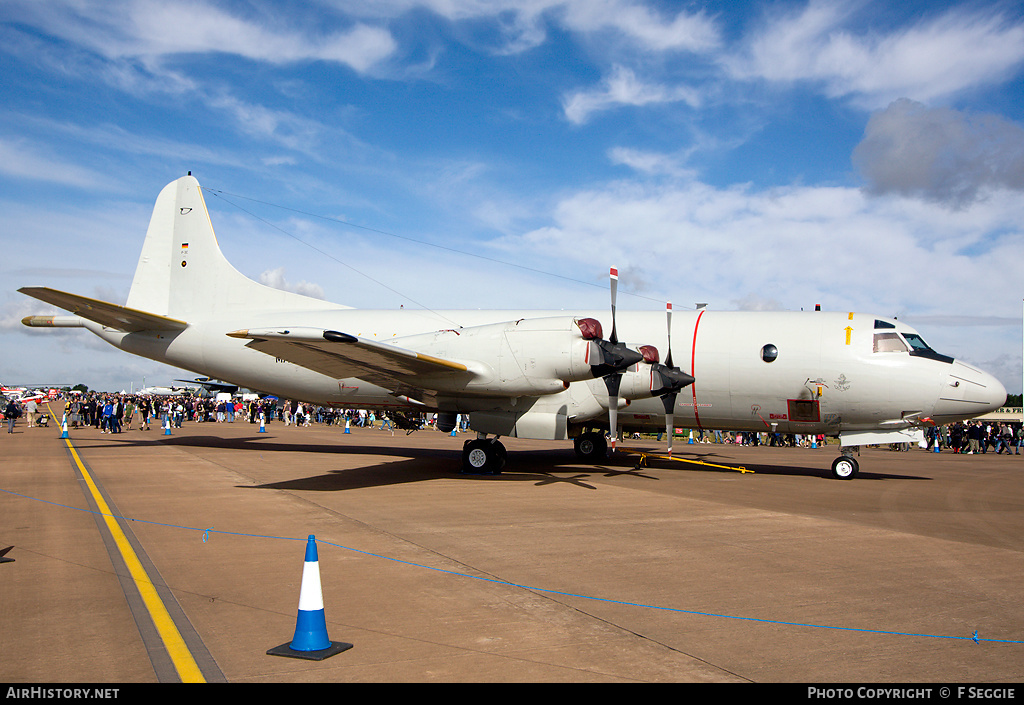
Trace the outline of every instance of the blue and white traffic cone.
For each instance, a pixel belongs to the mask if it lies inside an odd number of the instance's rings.
[[[266,433],[265,422],[265,414],[260,413],[259,417],[260,421],[259,433]]]
[[[164,436],[168,436],[172,435],[170,419],[169,413],[165,418],[164,425]]]
[[[689,435],[688,444],[694,444],[694,439],[693,432],[694,431],[690,430]]]
[[[351,434],[350,427],[350,420],[346,417],[344,433],[347,434]]]
[[[352,644],[341,642],[331,642],[327,633],[315,536],[309,535],[306,548],[295,633],[292,641],[269,650],[266,654],[314,660],[321,660],[351,648]]]
[[[67,439],[69,438],[67,426],[67,416],[68,415],[64,414],[62,422],[62,431],[60,439]]]

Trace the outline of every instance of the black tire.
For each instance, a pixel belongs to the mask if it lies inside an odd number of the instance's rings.
[[[844,455],[836,459],[832,464],[832,475],[837,479],[849,480],[856,476],[859,470],[858,462],[853,457]]]
[[[607,455],[607,441],[602,434],[594,432],[589,432],[581,435],[574,440],[574,449],[577,456],[581,461],[589,463],[603,461]]]
[[[506,458],[506,451],[503,445],[499,441],[492,439],[477,439],[468,441],[464,445],[462,458],[463,472],[467,474],[499,474],[504,466]]]

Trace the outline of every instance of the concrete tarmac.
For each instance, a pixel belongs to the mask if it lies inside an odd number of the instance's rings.
[[[27,429],[23,421],[0,441],[0,549],[13,545],[0,567],[0,681],[11,683],[146,683],[187,680],[148,607],[93,496],[103,497],[152,584],[201,680],[236,682],[699,682],[1011,684],[1024,680],[1024,457],[862,449],[858,478],[843,482],[828,475],[836,450],[676,443],[676,456],[749,469],[751,473],[653,459],[638,470],[636,456],[620,453],[600,466],[578,464],[569,443],[505,439],[509,464],[499,477],[459,474],[462,436],[340,427],[233,424],[188,423],[168,436],[159,428],[110,434],[71,428],[69,444],[55,427]],[[266,650],[291,641],[295,626],[307,536],[316,535],[328,636],[354,648],[319,662],[271,656]],[[627,440],[620,449],[662,451],[665,444]]]

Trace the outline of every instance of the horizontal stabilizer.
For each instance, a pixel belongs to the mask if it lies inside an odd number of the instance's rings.
[[[83,318],[107,327],[130,332],[149,330],[156,331],[175,331],[182,330],[188,326],[187,322],[95,299],[60,291],[47,287],[22,287],[18,291],[71,312]],[[28,317],[23,321],[27,325],[35,326],[41,324],[32,317]]]
[[[392,390],[411,386],[420,389],[430,389],[430,384],[423,377],[447,377],[470,374],[466,365],[391,345],[321,328],[299,327],[270,329],[248,329],[227,333],[231,337],[250,339],[249,347],[300,366],[340,379],[353,376]]]

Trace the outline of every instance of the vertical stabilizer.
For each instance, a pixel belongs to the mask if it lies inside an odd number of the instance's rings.
[[[335,304],[265,286],[245,277],[226,260],[219,247],[198,181],[190,175],[167,184],[157,198],[126,305],[131,308],[190,321],[200,318],[250,311],[301,310],[340,308]]]

